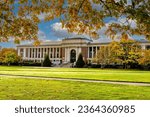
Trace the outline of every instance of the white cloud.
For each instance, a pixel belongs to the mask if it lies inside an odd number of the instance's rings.
[[[85,34],[79,35],[76,33],[69,33],[66,28],[62,28],[62,23],[58,22],[53,24],[52,23],[51,27],[54,35],[59,39],[67,38],[76,37],[82,37],[87,38],[91,39],[90,38],[89,36]],[[112,23],[116,23],[121,24],[123,25],[123,22],[125,26],[126,25],[127,25],[125,22],[126,20],[124,16],[123,18],[119,18],[117,21],[113,20],[111,20],[107,23],[106,23],[105,27],[103,27],[96,32],[99,34],[99,39],[97,39],[101,42],[108,42],[112,40],[113,39],[111,39],[107,36],[105,34],[106,30],[107,30],[109,25]],[[132,20],[127,21],[129,22],[132,28],[135,28],[136,26],[136,21]],[[115,37],[116,40],[120,39],[121,34],[122,33],[118,32]]]
[[[62,23],[58,22],[56,23],[55,23],[51,25],[53,33],[56,37],[61,38],[65,38],[78,37],[84,37],[89,38],[89,36],[85,34],[80,35],[74,32],[73,33],[69,33],[67,30],[67,28],[62,28]]]
[[[39,30],[38,33],[38,38],[41,40],[45,40],[46,39],[46,35],[43,31]]]
[[[43,13],[39,15],[38,14],[38,18],[41,20],[45,20],[44,19],[46,15],[47,14]]]
[[[136,28],[137,24],[136,25],[136,20],[129,19],[129,20],[125,17],[120,17],[116,23],[120,23],[122,25],[130,25],[132,29],[133,28]]]

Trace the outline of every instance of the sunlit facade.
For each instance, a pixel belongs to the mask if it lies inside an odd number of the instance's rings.
[[[45,42],[41,43],[38,47],[36,47],[31,44],[23,45],[18,45],[17,48],[19,57],[20,55],[24,61],[29,61],[40,62],[44,60],[44,56],[47,54],[48,54],[50,59],[52,63],[58,64],[63,63],[75,62],[77,59],[79,54],[82,53],[83,57],[83,59],[87,61],[87,62],[91,62],[92,60],[96,55],[101,46],[106,46],[111,42],[104,42],[102,43],[98,41],[94,41],[84,38],[67,38],[69,39],[64,39],[60,41],[53,41]],[[141,42],[140,44],[143,50],[144,49],[150,49],[150,43],[146,42]]]

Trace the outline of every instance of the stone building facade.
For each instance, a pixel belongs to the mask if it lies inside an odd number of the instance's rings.
[[[29,44],[25,45],[17,45],[18,55],[22,57],[24,61],[31,61],[40,62],[44,60],[44,56],[47,54],[48,54],[50,59],[52,63],[56,64],[74,62],[77,60],[79,54],[82,53],[83,57],[83,59],[87,61],[87,62],[91,62],[94,57],[97,53],[101,46],[107,46],[110,42],[101,43],[97,41],[93,41],[85,38],[67,38],[69,39],[64,39],[60,41],[55,41],[45,42],[41,43],[38,47],[33,46],[32,43],[30,46]],[[141,47],[144,49],[150,49],[150,43],[146,42],[142,42],[144,43],[141,43]]]

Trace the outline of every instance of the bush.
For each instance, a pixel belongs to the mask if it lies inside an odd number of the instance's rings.
[[[50,67],[52,65],[48,55],[47,56],[46,54],[43,62],[43,66],[46,67]]]
[[[83,67],[85,64],[85,62],[84,62],[82,54],[80,52],[78,59],[76,63],[76,67],[79,68],[83,68]]]
[[[41,66],[41,63],[39,62],[27,61],[23,61],[23,63],[20,63],[20,65],[25,66]]]

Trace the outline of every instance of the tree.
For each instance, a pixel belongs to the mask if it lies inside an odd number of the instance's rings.
[[[94,60],[97,64],[101,64],[101,67],[104,67],[106,65],[111,64],[111,58],[110,47],[108,46],[101,46],[97,53],[96,58],[95,56]]]
[[[123,64],[125,69],[126,67],[127,69],[127,65],[129,65],[133,64],[138,63],[138,61],[141,57],[142,53],[140,45],[139,46],[138,42],[135,41],[128,38],[127,35],[123,37],[122,38],[119,42],[114,42],[110,44],[111,51],[112,61],[117,62],[115,63]]]
[[[39,44],[37,43],[39,42],[37,37],[38,29],[38,23],[34,21],[30,18],[27,18],[27,16],[21,16],[20,12],[22,11],[17,10],[19,6],[19,9],[21,10],[22,5],[16,5],[16,0],[1,0],[0,3],[0,42],[6,42],[10,40],[12,38],[14,38],[14,42],[17,43],[18,43],[22,40],[35,40],[35,44]],[[21,2],[23,0],[19,1]]]
[[[98,37],[97,30],[101,29],[102,27],[106,25],[105,18],[115,18],[115,20],[122,17],[126,20],[120,24],[115,22],[109,24],[106,34],[113,38],[119,31],[122,34],[127,33],[132,35],[136,34],[137,35],[144,35],[148,39],[150,39],[150,19],[150,4],[149,0],[19,0],[16,6],[16,0],[1,0],[0,3],[0,41],[8,41],[10,37],[14,37],[17,43],[22,40],[35,40],[36,44],[40,44],[37,40],[38,24],[40,21],[38,16],[44,13],[45,17],[45,21],[50,21],[56,18],[60,19],[63,25],[61,26],[67,28],[69,32],[76,32],[80,34],[85,33],[92,37],[97,38]],[[131,26],[132,21],[136,23],[136,26],[134,27]]]
[[[43,62],[43,66],[46,67],[50,67],[51,66],[51,62],[48,55],[46,54]]]
[[[120,64],[124,65],[124,69],[125,67],[126,69],[128,64],[130,66],[134,64],[138,64],[140,59],[141,59],[142,54],[142,50],[141,47],[138,42],[135,41],[131,39],[129,39],[128,35],[124,34],[119,41],[115,41],[111,42],[108,46],[101,46],[99,51],[98,52],[95,58],[95,61],[100,64],[102,65],[115,64]]]
[[[82,54],[80,53],[77,60],[76,65],[76,67],[81,68],[85,65],[85,62],[84,62]]]
[[[144,65],[150,65],[150,50],[143,50],[142,52],[142,56],[139,60],[139,64]]]
[[[19,62],[21,59],[17,54],[16,50],[11,48],[6,48],[2,49],[2,51],[0,53],[0,62],[4,64],[11,65],[9,64],[19,63]]]

